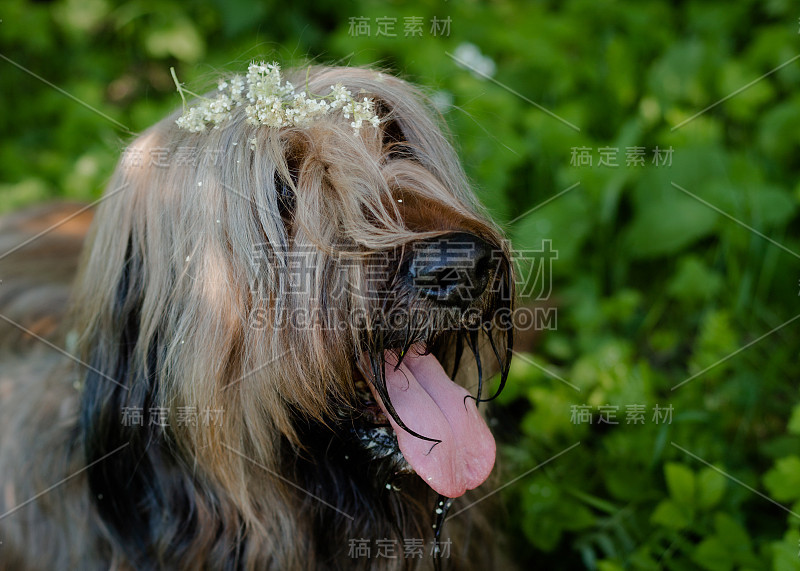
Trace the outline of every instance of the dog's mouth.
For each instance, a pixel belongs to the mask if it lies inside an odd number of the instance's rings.
[[[417,292],[401,286],[391,288],[396,296],[382,307],[397,310],[407,319],[403,326],[383,317],[371,326],[372,334],[365,344],[356,369],[356,388],[362,423],[355,429],[359,440],[374,459],[393,459],[395,472],[415,472],[435,491],[448,498],[455,498],[480,485],[489,477],[495,463],[496,445],[488,426],[478,410],[478,404],[494,399],[503,388],[511,356],[512,330],[507,324],[498,323],[497,315],[502,309],[510,313],[513,282],[509,263],[504,262],[488,275],[477,296],[458,308],[428,296],[421,300]],[[492,397],[483,398],[483,369],[481,361],[481,342],[486,350],[490,346],[499,367],[500,383]],[[469,383],[474,394],[454,381],[465,349],[473,354],[478,384]]]
[[[476,401],[465,389],[451,380],[436,357],[426,352],[420,343],[411,347],[400,363],[393,352],[386,351],[384,357],[386,391],[395,415],[391,414],[373,383],[369,387],[376,404],[394,431],[399,449],[411,468],[434,490],[444,496],[455,498],[476,487],[487,479],[494,465],[496,448],[494,439],[486,423],[477,410]]]

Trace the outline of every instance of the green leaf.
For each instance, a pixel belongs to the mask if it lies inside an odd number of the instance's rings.
[[[764,484],[772,498],[777,501],[790,501],[800,498],[800,458],[794,455],[778,459],[775,465],[763,478]]]
[[[721,290],[723,283],[722,276],[710,269],[699,257],[692,255],[688,255],[679,261],[677,272],[668,285],[668,292],[672,297],[685,302],[702,302],[711,299]]]
[[[796,95],[791,98],[769,109],[761,119],[759,123],[760,129],[755,141],[763,152],[779,161],[789,161],[791,156],[795,156],[800,145],[800,97]]]
[[[692,470],[683,464],[675,463],[667,463],[664,468],[667,485],[670,495],[676,502],[684,506],[692,507],[695,503],[695,493],[696,485],[695,476]]]
[[[659,524],[670,529],[679,530],[686,528],[689,524],[691,520],[690,515],[685,508],[671,500],[662,500],[656,507],[650,519],[652,523]]]
[[[700,543],[697,547],[692,555],[692,559],[704,569],[711,571],[730,571],[734,566],[734,561],[730,554],[729,549],[717,536],[711,536]]]
[[[773,556],[772,571],[797,571],[800,567],[800,557],[798,557],[798,544],[800,541],[800,532],[797,530],[788,530],[784,536],[783,540],[772,542],[770,546]]]
[[[791,416],[789,422],[787,426],[787,431],[791,434],[800,434],[800,404],[798,404],[793,407]]]
[[[701,508],[708,509],[714,506],[720,501],[724,494],[727,484],[727,479],[720,473],[710,468],[703,468],[699,473],[697,478],[698,488],[698,503]]]
[[[635,218],[625,233],[625,242],[632,258],[651,258],[673,254],[713,232],[718,216],[716,212],[703,204],[688,196],[676,194],[672,196],[661,196],[640,205]]]
[[[762,105],[773,98],[775,94],[775,90],[769,81],[759,81],[743,91],[738,88],[751,82],[753,78],[758,77],[761,73],[751,68],[747,67],[740,61],[730,60],[721,68],[720,90],[726,94],[739,90],[740,92],[726,103],[726,111],[736,118],[743,121],[749,121],[753,119]]]
[[[561,274],[567,266],[573,263],[582,244],[591,230],[592,225],[591,208],[585,197],[580,195],[582,189],[578,187],[569,193],[526,215],[518,221],[513,235],[515,247],[520,250],[542,250],[544,240],[551,240],[553,249],[558,251],[558,259],[553,262],[553,272]],[[549,197],[536,199],[541,202]]]
[[[779,227],[785,225],[795,214],[797,207],[790,193],[782,188],[773,186],[762,185],[750,189],[746,196],[750,211],[746,216],[753,219],[752,224],[761,230],[766,230],[772,227]]]
[[[694,39],[673,44],[650,69],[648,80],[649,87],[661,101],[667,104],[682,101],[688,101],[693,107],[697,107],[707,100],[708,94],[703,84],[704,69],[707,65],[709,46],[698,39]]]
[[[751,549],[751,541],[747,531],[740,523],[729,514],[721,512],[716,514],[714,523],[717,534],[721,539],[731,553],[737,554],[737,561],[742,562],[748,556],[752,556]]]
[[[592,512],[586,506],[573,502],[565,502],[563,506],[564,530],[577,531],[592,527],[595,523],[596,519]]]
[[[735,327],[732,321],[730,313],[726,310],[710,311],[704,315],[698,336],[693,349],[693,353],[689,361],[689,372],[693,374],[705,369],[712,365],[716,366],[705,375],[705,380],[725,378],[725,374],[733,366],[730,361],[720,361],[736,350],[739,346]]]

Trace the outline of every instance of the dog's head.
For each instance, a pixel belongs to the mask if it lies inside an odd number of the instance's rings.
[[[138,425],[109,433],[109,426],[123,424],[123,409],[139,406],[150,426],[153,408],[166,409],[166,422],[157,423],[173,452],[240,500],[266,490],[260,469],[280,470],[287,441],[299,455],[316,445],[306,437],[312,426],[316,439],[327,430],[341,447],[325,444],[328,463],[368,462],[383,465],[381,489],[397,474],[415,471],[437,492],[453,498],[480,484],[493,468],[495,444],[475,405],[493,398],[502,387],[510,361],[512,332],[509,323],[513,286],[509,252],[502,235],[479,206],[452,149],[419,92],[400,79],[365,69],[315,67],[287,76],[310,93],[324,94],[336,83],[373,102],[379,121],[355,131],[342,109],[303,126],[267,127],[250,123],[242,106],[232,109],[226,122],[197,134],[177,128],[174,114],[144,133],[124,153],[98,214],[76,293],[83,352],[92,365],[84,387],[84,420],[90,461],[137,436]],[[185,409],[223,411],[214,422],[179,422]],[[492,370],[500,370],[500,381],[489,387],[483,385]],[[95,484],[111,477],[100,469]]]

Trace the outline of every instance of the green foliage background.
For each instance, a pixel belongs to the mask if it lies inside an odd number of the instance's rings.
[[[216,71],[240,69],[252,58],[277,59],[285,65],[310,61],[378,65],[418,83],[445,105],[443,113],[479,195],[520,248],[539,248],[546,238],[560,254],[553,264],[553,294],[548,303],[558,309],[557,329],[522,338],[510,383],[495,410],[502,439],[501,482],[526,474],[501,491],[514,558],[543,569],[800,569],[800,469],[799,320],[760,338],[800,314],[798,208],[800,197],[800,61],[791,62],[675,130],[676,125],[800,54],[800,6],[788,0],[637,2],[631,0],[350,2],[346,1],[146,0],[63,0],[52,2],[5,0],[0,8],[0,86],[0,208],[5,211],[56,197],[88,201],[98,198],[127,140],[180,104],[168,69],[172,65],[189,85],[207,87]],[[522,96],[458,67],[448,54],[468,40],[496,62],[496,79]],[[10,63],[7,57],[108,116],[114,123]],[[599,147],[619,147],[618,167],[598,166]],[[570,155],[577,146],[593,149],[593,166],[573,166]],[[378,17],[397,18],[396,37],[375,36]],[[422,37],[404,37],[403,17],[423,17]],[[656,147],[674,149],[670,166],[653,166],[649,153]],[[647,164],[626,166],[625,148],[646,147]],[[370,19],[370,37],[350,34],[350,17]],[[434,35],[429,28],[431,18],[450,18],[450,35]],[[645,405],[645,422],[627,423],[625,412],[630,405]],[[618,406],[617,424],[601,423],[599,406]],[[574,406],[591,406],[592,422],[574,422]],[[652,420],[654,407],[672,407],[671,423]],[[527,98],[581,128],[578,132],[530,103]],[[578,186],[520,218],[514,219],[578,182]]]

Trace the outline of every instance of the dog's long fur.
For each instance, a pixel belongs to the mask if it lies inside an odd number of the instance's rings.
[[[64,225],[0,260],[0,339],[4,345],[0,370],[0,569],[393,569],[433,567],[428,552],[422,560],[402,557],[403,538],[431,539],[436,494],[415,474],[399,469],[395,457],[375,458],[353,430],[364,404],[357,387],[362,371],[375,371],[372,381],[383,396],[382,353],[420,342],[454,373],[466,352],[457,378],[475,394],[481,351],[491,346],[501,370],[507,372],[511,333],[492,331],[490,319],[481,336],[460,331],[445,335],[427,326],[391,329],[373,320],[355,323],[350,314],[375,315],[376,304],[417,305],[391,278],[377,300],[356,293],[369,282],[376,253],[400,267],[413,243],[454,232],[468,232],[491,244],[502,255],[489,291],[479,302],[484,315],[510,302],[513,279],[502,236],[478,206],[456,157],[418,93],[401,79],[364,69],[315,67],[308,72],[307,89],[318,94],[337,82],[376,101],[382,125],[354,134],[347,119],[333,115],[304,128],[273,129],[248,125],[240,108],[224,126],[200,134],[180,131],[172,115],[139,136],[123,155],[91,227],[70,304],[71,314],[58,330],[85,214]],[[460,569],[493,569],[497,541],[478,507],[450,520],[442,534],[453,539],[447,566]],[[398,558],[349,558],[350,539],[399,539]],[[44,224],[41,213],[5,220],[0,236],[4,251],[38,231],[24,225]],[[307,288],[295,288],[286,276],[290,252],[302,252],[309,271]],[[177,423],[176,410],[221,410],[218,423]],[[314,326],[298,327],[290,317],[300,310],[315,316]],[[124,410],[144,410],[142,426],[125,423]],[[33,333],[78,357],[80,365],[34,337]],[[155,423],[153,409],[168,410],[167,427]],[[196,163],[174,159],[194,149]],[[288,79],[303,85],[307,69]]]

